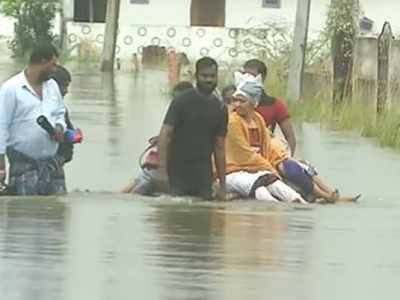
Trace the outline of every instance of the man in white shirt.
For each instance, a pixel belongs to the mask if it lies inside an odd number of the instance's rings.
[[[27,68],[4,83],[0,90],[0,184],[4,185],[6,177],[5,160],[6,153],[10,164],[9,175],[9,184],[14,193],[18,195],[46,195],[66,192],[64,175],[62,170],[54,159],[59,143],[63,141],[65,125],[65,108],[60,91],[56,82],[50,78],[50,74],[55,71],[58,53],[53,45],[43,45],[33,49]],[[40,116],[45,116],[54,129],[51,135],[38,124],[36,119]]]

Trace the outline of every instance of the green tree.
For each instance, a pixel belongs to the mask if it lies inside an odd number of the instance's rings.
[[[334,82],[333,99],[334,103],[341,103],[345,97],[351,97],[351,73],[353,62],[353,58],[354,42],[357,34],[359,14],[359,4],[358,0],[331,0],[326,26],[327,33],[331,40],[332,53],[333,59],[333,76]]]
[[[14,28],[15,35],[10,45],[10,46],[16,57],[25,57],[35,45],[46,42],[46,43],[53,42],[55,37],[52,32],[54,18],[59,7],[60,1],[58,0],[0,0],[0,9],[3,14],[7,16],[15,19]]]

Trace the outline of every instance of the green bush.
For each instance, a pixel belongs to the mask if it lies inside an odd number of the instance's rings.
[[[7,16],[15,19],[14,30],[15,36],[10,45],[11,48],[15,56],[19,58],[23,58],[37,45],[43,43],[52,43],[54,40],[54,36],[52,32],[53,24],[52,24],[59,6],[59,0],[0,0],[0,8],[3,14]]]

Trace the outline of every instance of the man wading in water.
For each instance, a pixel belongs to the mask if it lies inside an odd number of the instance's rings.
[[[170,105],[159,135],[159,143],[160,167],[168,177],[171,193],[176,196],[197,196],[207,200],[213,199],[212,186],[213,181],[211,157],[214,153],[219,185],[217,196],[220,200],[225,200],[225,138],[227,130],[228,115],[226,107],[213,93],[217,85],[218,66],[216,61],[209,57],[204,57],[196,62],[196,88],[174,99]]]
[[[59,143],[63,141],[65,125],[65,108],[61,94],[56,82],[49,77],[55,71],[58,52],[52,45],[42,45],[33,50],[27,68],[4,83],[0,90],[0,184],[4,184],[6,178],[5,163],[5,155],[6,151],[10,164],[9,184],[12,192],[18,195],[44,195],[57,194],[66,192],[64,173],[62,168],[55,158]],[[48,120],[52,131],[48,132],[38,125],[38,117]]]

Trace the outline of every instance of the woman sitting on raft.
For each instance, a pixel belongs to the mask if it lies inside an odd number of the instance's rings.
[[[243,74],[237,71],[235,74],[235,82],[236,90],[233,94],[235,109],[229,116],[228,132],[226,139],[226,168],[227,174],[226,179],[227,191],[238,194],[242,197],[248,197],[266,201],[277,201],[307,203],[300,194],[280,180],[280,176],[275,167],[279,163],[286,159],[286,153],[283,151],[275,151],[278,149],[272,147],[270,135],[263,119],[255,110],[261,98],[263,87],[261,81],[261,76],[255,77],[249,74]]]
[[[341,197],[338,190],[332,188],[322,180],[314,167],[309,162],[302,160],[298,160],[290,158],[284,147],[276,138],[272,138],[269,143],[273,153],[281,153],[280,159],[271,162],[273,166],[280,176],[282,177],[283,181],[300,193],[307,201],[312,202],[316,201],[320,203],[334,203],[339,201],[346,202],[357,201],[361,195],[358,195],[354,197]],[[230,112],[239,111],[243,110],[240,99],[233,97],[236,91],[236,85],[230,85],[223,89],[222,95],[225,103],[228,107]],[[272,136],[269,130],[267,128],[267,135]],[[247,196],[242,193],[239,194],[242,197]]]

